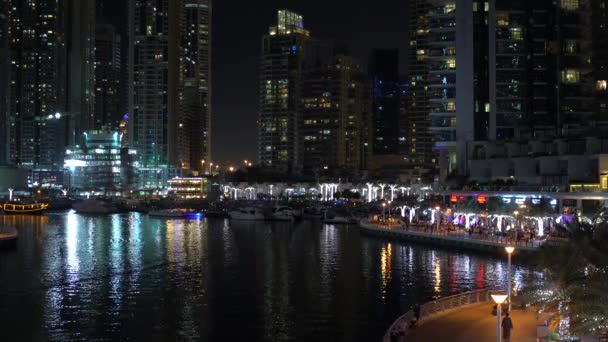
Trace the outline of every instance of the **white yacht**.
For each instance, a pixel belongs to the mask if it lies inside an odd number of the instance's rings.
[[[271,210],[270,214],[268,218],[271,220],[276,221],[287,221],[292,222],[295,220],[295,216],[292,208],[284,206],[276,206],[271,209]]]
[[[237,220],[246,220],[248,221],[263,220],[265,219],[263,211],[261,209],[252,207],[247,207],[231,211],[228,214],[230,219]]]
[[[118,212],[118,208],[112,203],[113,202],[100,200],[96,198],[90,198],[74,203],[72,207],[77,212],[81,214],[100,215],[109,214]]]

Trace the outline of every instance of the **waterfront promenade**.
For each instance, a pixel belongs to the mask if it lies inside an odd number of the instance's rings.
[[[484,303],[470,305],[451,311],[437,314],[423,321],[420,325],[413,329],[404,341],[413,342],[440,341],[465,342],[476,341],[496,341],[496,331],[497,317],[492,314],[493,303],[489,302]],[[525,311],[517,310],[512,310],[511,317],[513,322],[514,328],[512,332],[511,342],[532,342],[536,341],[537,335],[537,327],[543,323],[540,319],[537,320],[536,315],[531,308]]]
[[[485,251],[504,253],[504,246],[515,246],[519,252],[535,252],[544,242],[544,240],[521,240],[517,241],[506,237],[475,233],[470,234],[460,230],[434,229],[418,226],[410,226],[407,228],[402,224],[385,224],[375,221],[362,220],[359,225],[363,233],[381,237],[386,237],[399,239],[433,243],[439,245],[445,245]]]

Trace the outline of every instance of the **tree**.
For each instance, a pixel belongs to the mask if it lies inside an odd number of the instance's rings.
[[[539,260],[545,276],[544,283],[531,288],[525,296],[542,311],[556,312],[559,316],[562,328],[560,333],[566,335],[570,334],[582,336],[592,333],[605,332],[608,328],[608,223],[603,219],[598,217],[594,220],[594,224],[579,222],[575,224],[565,227],[569,235],[569,242],[555,246],[544,246],[540,253]]]

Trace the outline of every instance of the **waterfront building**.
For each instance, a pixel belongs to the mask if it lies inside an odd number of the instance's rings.
[[[130,123],[129,134],[130,144],[139,151],[140,177],[141,187],[164,187],[168,176],[178,168],[201,168],[201,160],[209,157],[210,125],[210,106],[211,10],[211,0],[154,1],[148,0],[132,0],[129,7],[130,56],[129,81],[130,86],[129,103]]]
[[[310,32],[304,28],[303,17],[296,13],[286,10],[278,10],[277,26],[271,26],[262,39],[262,51],[260,64],[259,93],[258,150],[259,163],[263,167],[290,174],[300,173],[299,167],[301,158],[298,154],[298,122],[302,104],[300,89],[306,42],[310,39]]]
[[[65,170],[68,176],[67,187],[73,189],[102,191],[106,191],[129,188],[133,184],[135,173],[135,165],[136,150],[123,147],[122,141],[123,137],[117,131],[90,131],[84,133],[84,140],[82,145],[71,146],[66,149],[66,155],[64,164]]]
[[[475,142],[486,142],[500,146],[504,142],[536,140],[569,139],[584,136],[602,134],[606,119],[601,113],[606,96],[601,62],[606,50],[601,41],[605,34],[606,16],[602,16],[602,8],[591,1],[519,1],[482,1],[472,0],[452,1],[448,0],[434,1],[417,0],[411,5],[416,9],[410,46],[417,56],[410,59],[411,74],[410,82],[423,82],[426,91],[420,100],[415,99],[422,92],[417,83],[412,85],[413,101],[423,101],[428,104],[429,132],[438,155],[440,179],[444,180],[450,175],[470,176],[473,171],[468,158],[472,155],[473,145],[480,146]]]
[[[179,199],[201,199],[206,198],[207,194],[207,178],[199,177],[192,177],[184,178],[176,177],[168,180],[168,194],[175,197]]]

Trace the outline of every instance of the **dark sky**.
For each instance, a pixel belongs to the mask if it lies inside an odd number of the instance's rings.
[[[256,160],[256,135],[258,63],[262,36],[276,21],[276,10],[282,8],[293,10],[303,15],[305,27],[311,31],[312,36],[325,39],[333,39],[337,42],[345,43],[363,63],[373,47],[400,48],[403,62],[407,41],[407,0],[376,0],[372,1],[328,0],[214,0],[213,25],[213,88],[212,147],[213,159],[221,163],[237,163],[244,159]],[[116,4],[122,4],[125,0],[104,0]]]

